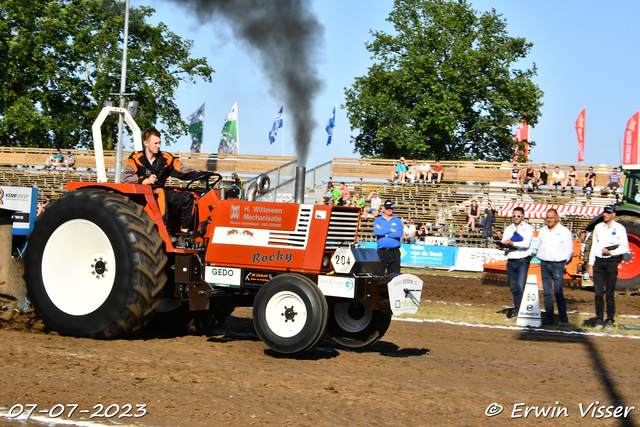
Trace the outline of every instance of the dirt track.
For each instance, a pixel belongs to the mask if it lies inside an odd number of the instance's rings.
[[[38,409],[60,404],[79,404],[78,409],[92,409],[95,404],[133,404],[146,404],[147,414],[141,418],[124,418],[117,421],[144,426],[290,425],[363,426],[377,425],[410,426],[435,425],[507,425],[517,402],[526,404],[514,415],[524,415],[525,406],[552,407],[555,415],[564,407],[568,416],[554,421],[550,415],[536,419],[534,410],[524,422],[528,424],[595,425],[621,425],[621,420],[593,418],[590,410],[583,420],[579,409],[597,401],[602,405],[635,406],[626,425],[640,422],[640,381],[637,374],[638,339],[452,325],[443,323],[394,321],[381,342],[363,352],[344,349],[326,337],[317,347],[301,356],[284,358],[268,350],[253,332],[250,309],[237,309],[216,337],[153,338],[112,341],[78,339],[43,333],[37,323],[31,327],[24,317],[1,327],[0,375],[6,380],[0,392],[0,414],[15,404],[38,403]],[[423,300],[485,304],[499,309],[510,304],[511,296],[507,289],[480,285],[480,279],[426,278]],[[593,312],[592,292],[568,290],[569,310]],[[619,313],[640,316],[640,295],[617,295]],[[494,417],[486,417],[485,412],[494,401],[505,409]],[[23,425],[2,416],[0,425]],[[93,419],[108,425],[110,419]],[[82,419],[76,411],[70,419]]]

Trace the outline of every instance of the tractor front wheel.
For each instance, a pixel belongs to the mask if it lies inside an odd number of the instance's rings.
[[[25,259],[25,280],[29,297],[37,314],[49,328],[65,335],[108,339],[123,337],[141,328],[149,321],[161,299],[166,277],[164,268],[167,261],[162,240],[158,233],[156,224],[144,213],[143,208],[122,195],[98,189],[71,191],[63,195],[36,220],[33,231],[29,236]]]
[[[310,279],[298,274],[282,274],[269,281],[256,295],[253,308],[253,324],[258,335],[264,343],[277,352],[286,354],[303,352],[315,345],[323,333],[327,324],[328,310],[326,299],[320,290]]]

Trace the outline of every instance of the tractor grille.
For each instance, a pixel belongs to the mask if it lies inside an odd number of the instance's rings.
[[[292,247],[290,246],[305,248],[307,241],[310,221],[311,217],[312,205],[301,205],[296,226],[296,230],[292,232],[290,231],[283,232],[277,231],[270,231],[269,244],[271,246],[285,246]]]
[[[348,209],[350,210],[342,210],[338,208],[333,208],[330,219],[329,228],[326,241],[325,250],[335,250],[342,244],[355,243],[357,231],[360,212],[359,211]]]

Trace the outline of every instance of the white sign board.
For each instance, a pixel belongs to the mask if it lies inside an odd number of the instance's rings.
[[[423,281],[414,275],[406,274],[400,274],[392,279],[388,284],[389,298],[392,311],[395,316],[405,313],[414,314],[418,311],[423,285]]]
[[[449,238],[445,237],[431,237],[427,236],[422,240],[418,243],[426,245],[439,246],[448,246],[449,244]]]
[[[232,268],[209,266],[205,266],[205,281],[212,285],[231,287],[235,287],[239,288],[241,283],[241,269],[237,268]]]
[[[355,279],[351,278],[338,277],[334,276],[318,275],[318,286],[319,288],[325,296],[341,297],[346,298],[354,298],[355,294]]]
[[[506,256],[503,251],[498,249],[479,248],[459,247],[454,270],[483,272],[483,264],[491,260],[507,260]]]

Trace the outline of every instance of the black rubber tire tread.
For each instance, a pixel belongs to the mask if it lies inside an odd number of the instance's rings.
[[[337,321],[335,315],[335,304],[344,302],[340,301],[338,302],[333,302],[329,304],[329,319],[327,325],[327,331],[334,341],[348,348],[364,348],[372,345],[379,341],[384,335],[390,326],[392,315],[384,313],[378,310],[371,310],[372,317],[369,323],[359,331],[355,332],[347,331],[342,328]]]
[[[148,323],[154,314],[154,310],[161,301],[166,280],[165,266],[167,259],[164,249],[164,243],[158,232],[157,225],[144,211],[142,207],[123,195],[99,189],[84,189],[65,193],[35,221],[34,228],[27,239],[29,243],[25,255],[25,279],[28,294],[33,304],[36,313],[49,328],[65,335],[103,339],[114,339],[128,336]],[[113,287],[105,302],[95,311],[82,316],[73,316],[63,312],[53,304],[46,293],[40,268],[44,249],[50,236],[61,225],[73,219],[84,219],[92,222],[102,229],[108,237],[116,257],[116,275]]]
[[[629,215],[623,215],[617,216],[613,219],[625,227],[628,235],[632,235],[640,238],[640,218]],[[637,276],[629,279],[618,279],[616,283],[616,291],[630,291],[640,289],[640,275]],[[636,262],[640,262],[640,260],[636,260]]]
[[[292,354],[304,352],[314,346],[321,337],[325,330],[328,318],[328,307],[326,299],[315,283],[305,276],[293,273],[289,273],[276,276],[260,289],[255,298],[253,309],[253,322],[256,332],[262,341],[274,351],[285,354]],[[288,291],[296,293],[305,302],[307,314],[307,322],[299,334],[292,337],[282,337],[275,334],[268,326],[265,315],[266,306],[271,298],[281,291]]]

